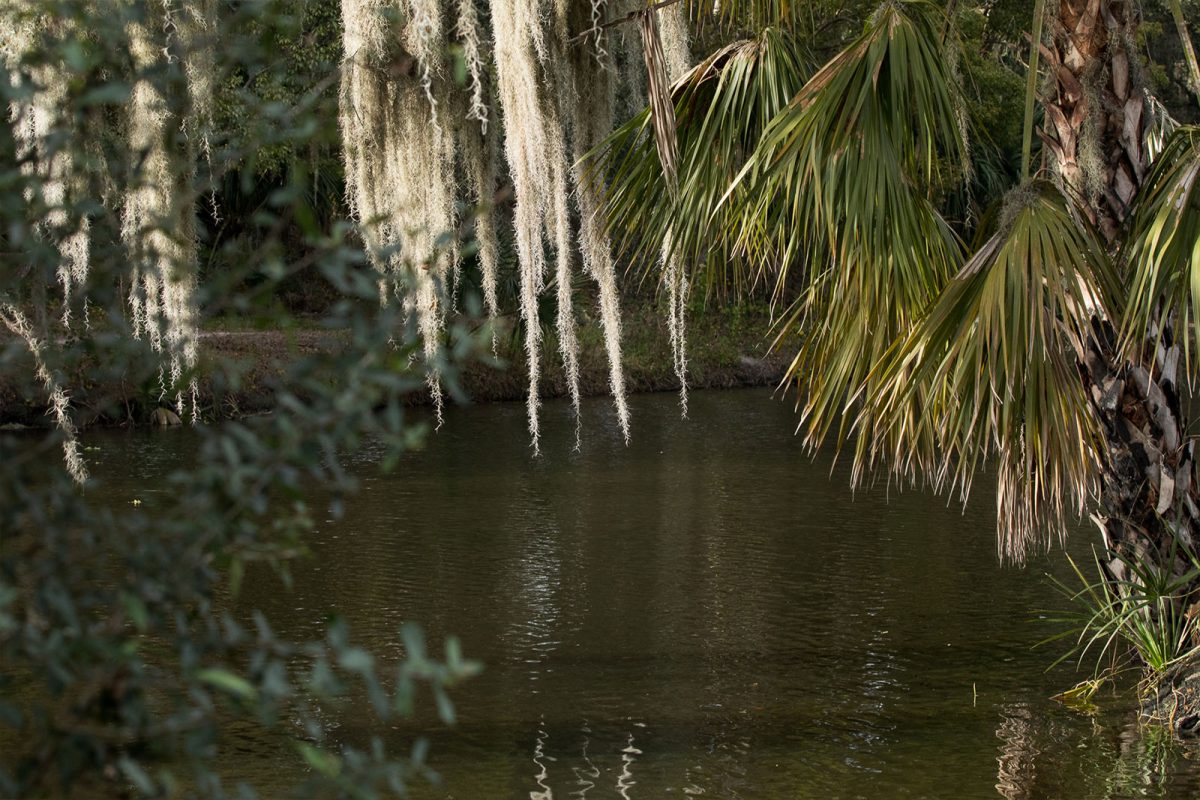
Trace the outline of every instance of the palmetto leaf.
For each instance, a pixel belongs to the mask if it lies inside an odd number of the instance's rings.
[[[1097,453],[1104,442],[1077,367],[1097,314],[1114,320],[1121,287],[1098,237],[1054,186],[1036,182],[1015,191],[1008,199],[997,230],[946,287],[921,321],[877,369],[875,393],[865,396],[857,461],[861,472],[880,459],[902,475],[929,475],[937,488],[956,488],[965,495],[985,459],[999,457],[998,525],[1001,554],[1020,561],[1030,544],[1048,542],[1051,535],[1062,536],[1067,512],[1081,514],[1095,487]]]
[[[924,0],[885,3],[875,14],[863,35],[821,69],[773,121],[726,201],[738,223],[738,245],[752,261],[774,259],[780,266],[779,281],[789,280],[788,268],[802,264],[805,273],[793,281],[803,292],[779,331],[782,337],[797,333],[801,343],[788,375],[802,391],[803,425],[809,445],[819,445],[836,426],[839,441],[848,433],[848,399],[868,378],[872,365],[904,334],[962,262],[962,245],[928,198],[948,163],[960,170],[966,155],[958,85],[942,44],[943,12]]]
[[[1200,337],[1196,323],[1200,312],[1200,126],[1182,126],[1170,135],[1135,198],[1120,256],[1128,276],[1127,305],[1121,337],[1123,350],[1134,360],[1141,358],[1147,330],[1166,325],[1173,327],[1177,342],[1182,340],[1190,364],[1193,338],[1187,334],[1189,327]]]
[[[679,149],[679,191],[677,203],[672,205],[650,129],[647,110],[616,130],[588,157],[588,169],[609,176],[606,213],[610,232],[623,252],[642,269],[659,264],[662,244],[669,238],[677,253],[700,276],[706,286],[717,292],[749,290],[765,271],[734,256],[737,230],[719,203],[772,119],[792,99],[812,72],[807,56],[796,40],[778,29],[768,28],[752,39],[736,42],[713,53],[678,81],[673,89]]]

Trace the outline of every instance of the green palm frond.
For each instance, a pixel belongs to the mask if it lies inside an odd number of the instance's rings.
[[[848,398],[867,380],[871,367],[911,325],[962,262],[962,245],[930,200],[948,170],[964,174],[967,150],[961,123],[959,86],[944,47],[942,10],[923,0],[884,3],[875,14],[863,35],[821,69],[772,123],[726,201],[738,223],[738,246],[752,263],[770,259],[780,264],[777,282],[800,286],[800,297],[780,328],[780,341],[795,334],[802,343],[788,373],[802,391],[803,425],[808,443],[815,447],[836,427],[839,443],[848,432]],[[794,265],[803,265],[803,276],[788,276]]]
[[[1121,286],[1098,237],[1054,186],[1035,182],[1017,190],[1009,197],[995,233],[952,280],[923,319],[876,370],[876,392],[865,396],[856,456],[860,473],[881,461],[903,476],[929,475],[936,487],[968,493],[973,477],[992,456],[999,457],[998,524],[1002,555],[1020,561],[1030,545],[1048,543],[1051,535],[1062,536],[1068,511],[1080,515],[1095,488],[1097,454],[1104,440],[1076,366],[1091,334],[1094,315],[1115,319]]]
[[[750,264],[735,256],[734,226],[719,203],[772,119],[794,97],[812,71],[807,55],[794,38],[775,28],[768,28],[752,39],[735,42],[710,55],[676,83],[674,91],[679,151],[679,197],[672,206],[649,126],[649,111],[645,111],[612,133],[597,149],[588,155],[589,168],[610,176],[606,212],[609,230],[621,250],[639,268],[644,270],[658,266],[663,241],[671,240],[678,254],[711,292],[742,294],[762,279],[766,265]]]
[[[753,199],[743,208],[749,221],[762,217],[781,224],[774,226],[786,250],[802,253],[814,238],[836,245],[843,239],[851,246],[864,235],[873,257],[892,247],[882,244],[891,234],[877,204],[865,201],[881,189],[892,191],[892,184],[924,195],[939,183],[938,175],[950,165],[962,166],[967,157],[960,88],[941,40],[941,10],[924,0],[890,0],[878,9],[862,36],[826,64],[771,123],[742,177],[754,183]]]
[[[1174,329],[1175,341],[1182,341],[1190,365],[1193,337],[1187,333],[1190,326],[1195,337],[1200,337],[1200,328],[1196,327],[1200,312],[1200,139],[1200,126],[1183,126],[1174,131],[1168,138],[1134,200],[1120,257],[1128,276],[1127,305],[1121,339],[1123,349],[1132,359],[1140,359],[1147,331],[1169,325]]]

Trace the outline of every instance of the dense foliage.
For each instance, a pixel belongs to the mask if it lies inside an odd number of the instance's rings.
[[[246,313],[300,270],[315,270],[337,293],[320,325],[329,331],[327,345],[308,357],[296,356],[273,387],[277,409],[272,415],[195,428],[199,456],[133,498],[115,499],[104,475],[88,474],[89,451],[73,440],[74,426],[0,434],[0,796],[255,797],[254,787],[224,784],[215,769],[230,752],[221,731],[239,718],[276,732],[281,747],[294,750],[297,788],[323,796],[373,797],[427,778],[422,746],[400,750],[379,734],[425,703],[453,719],[446,688],[478,669],[447,641],[444,659],[429,652],[415,625],[397,631],[398,655],[377,656],[354,645],[353,631],[333,620],[323,638],[290,642],[273,633],[272,621],[236,601],[243,581],[274,583],[285,593],[291,562],[304,555],[314,487],[331,497],[334,514],[357,487],[341,464],[363,444],[383,445],[389,459],[420,443],[427,425],[404,409],[405,396],[424,385],[425,362],[411,358],[420,344],[399,308],[379,308],[375,276],[346,223],[323,225],[306,163],[293,155],[335,145],[320,91],[280,101],[271,88],[287,83],[289,65],[276,59],[276,43],[296,30],[288,3],[243,3],[222,29],[222,79],[253,75],[221,102],[245,124],[211,136],[197,164],[164,158],[169,182],[204,205],[212,192],[255,194],[255,185],[233,179],[256,167],[255,154],[277,153],[275,186],[237,227],[202,230],[210,253],[226,265],[222,277],[201,283],[197,305],[211,314]],[[170,376],[172,354],[151,341],[168,321],[150,314],[142,338],[130,336],[128,228],[114,212],[122,197],[154,183],[153,141],[126,148],[123,119],[139,90],[185,98],[187,55],[139,67],[129,63],[128,35],[146,23],[144,6],[123,5],[98,18],[88,3],[54,2],[36,9],[59,20],[23,53],[19,74],[0,72],[0,93],[18,105],[38,91],[44,65],[66,62],[73,72],[41,128],[37,151],[22,150],[9,126],[0,126],[0,247],[6,267],[0,274],[0,313],[7,328],[0,342],[0,370],[27,377],[29,394],[68,397],[77,375],[100,386],[134,385],[167,403],[194,378],[199,361]],[[55,322],[64,305],[44,300],[63,263],[59,243],[86,221],[92,236],[88,271],[75,277],[68,323]],[[337,709],[349,702],[370,708],[380,725],[363,739],[332,732]],[[239,385],[240,364],[208,363],[204,371],[216,398]],[[91,413],[119,417],[118,399],[93,396]],[[181,235],[156,218],[137,239]],[[57,452],[65,443],[76,463],[73,476]],[[472,338],[455,335],[460,357],[475,347]],[[133,248],[150,265],[162,250]],[[54,196],[56,180],[66,177],[71,191]],[[279,311],[271,322],[285,328],[294,321]],[[57,174],[39,169],[44,163],[70,166]],[[301,236],[302,256],[284,239]],[[455,371],[438,365],[451,386]]]

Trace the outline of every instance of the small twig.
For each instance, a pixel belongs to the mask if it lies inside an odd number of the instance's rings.
[[[658,0],[660,1],[641,9],[635,10],[625,15],[593,26],[585,30],[568,40],[568,44],[574,44],[592,35],[598,34],[604,30],[611,27],[636,20],[642,14],[677,4],[680,0]]]

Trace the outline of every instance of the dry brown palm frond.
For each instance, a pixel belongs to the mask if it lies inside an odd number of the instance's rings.
[[[659,157],[666,180],[666,185],[672,194],[677,190],[678,168],[678,141],[676,135],[675,113],[659,29],[656,12],[651,10],[642,13],[639,18],[644,60],[648,78],[648,91],[650,106],[650,118]]]

